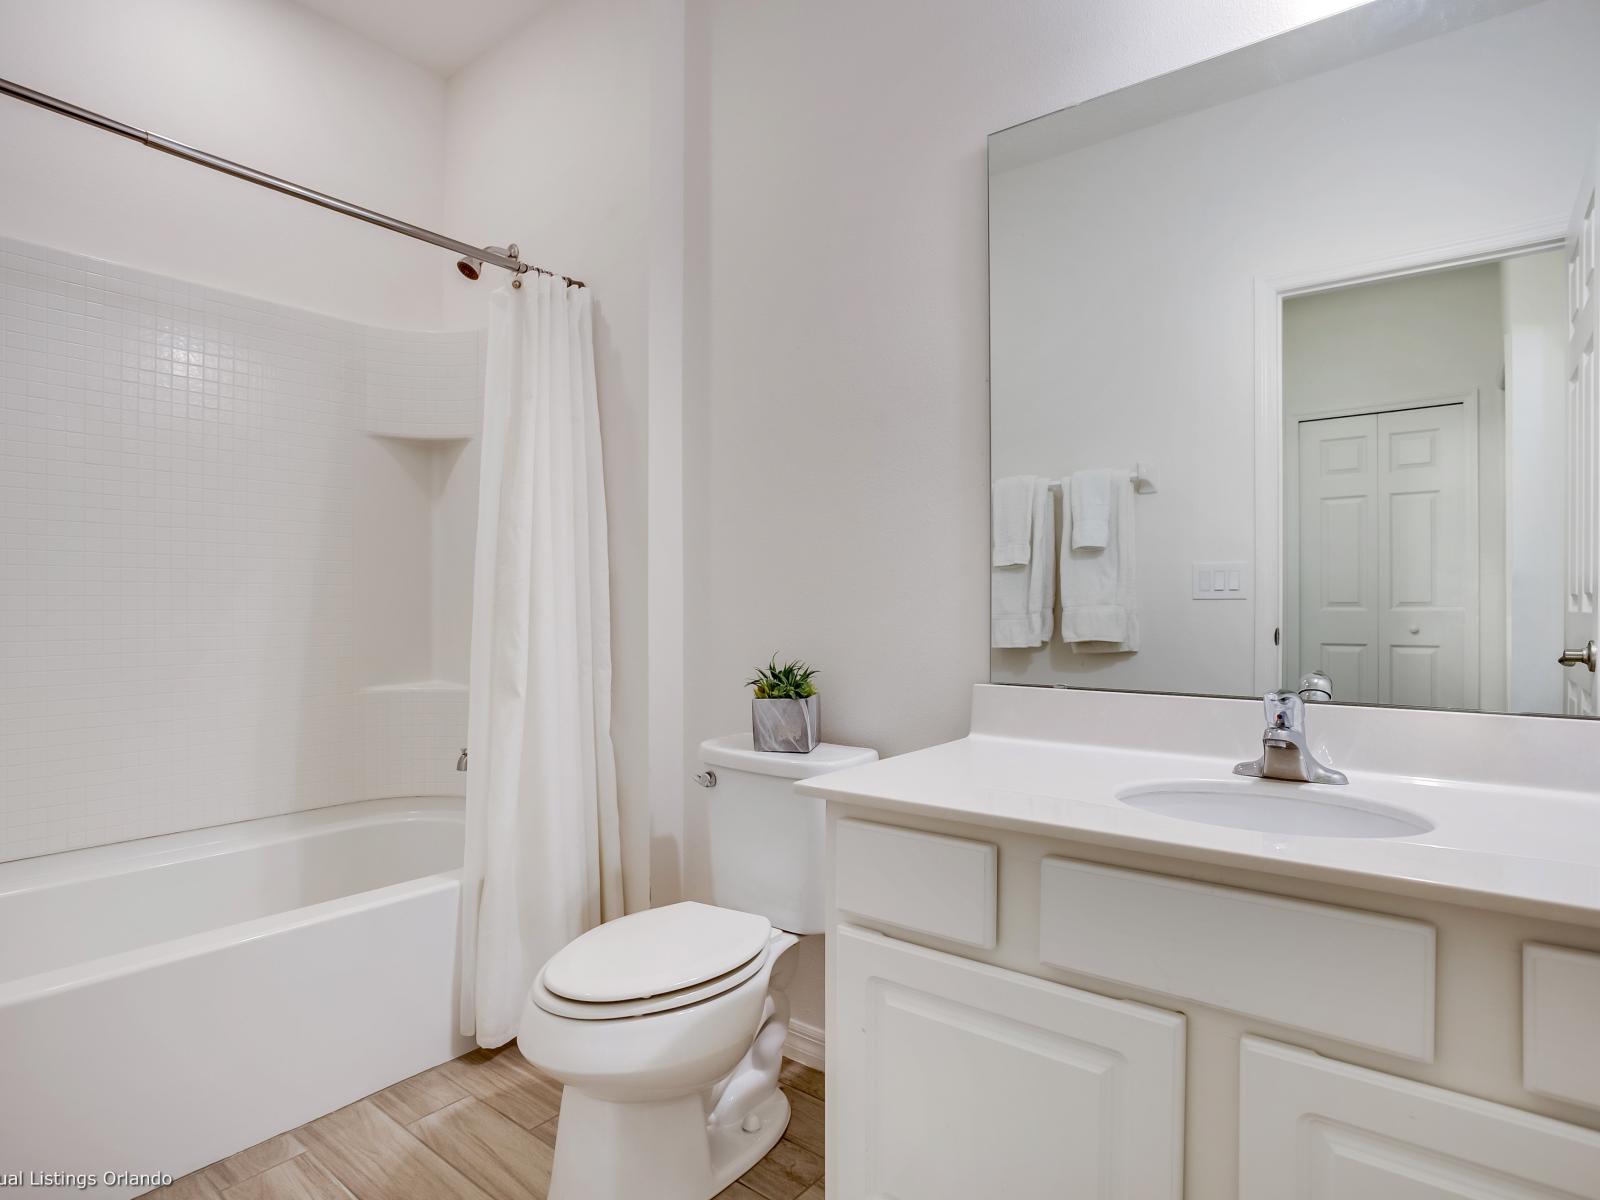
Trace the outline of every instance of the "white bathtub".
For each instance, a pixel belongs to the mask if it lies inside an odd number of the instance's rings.
[[[150,1183],[103,1182],[108,1171],[180,1176],[471,1049],[457,1025],[457,929],[463,829],[460,799],[375,800],[0,865],[0,1185],[31,1171],[101,1176],[90,1194],[123,1198],[148,1190]]]

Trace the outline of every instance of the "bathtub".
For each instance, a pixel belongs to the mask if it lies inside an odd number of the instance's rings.
[[[90,1195],[125,1198],[151,1189],[150,1176],[178,1177],[471,1049],[457,1031],[458,915],[464,822],[459,798],[370,801],[0,864],[0,1186],[58,1194],[96,1175]],[[57,1185],[29,1187],[29,1172],[65,1174]]]

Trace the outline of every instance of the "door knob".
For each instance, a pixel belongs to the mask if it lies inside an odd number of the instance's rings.
[[[1590,672],[1595,672],[1597,665],[1597,649],[1595,641],[1589,640],[1583,649],[1564,651],[1557,661],[1564,667],[1576,665],[1586,666]]]

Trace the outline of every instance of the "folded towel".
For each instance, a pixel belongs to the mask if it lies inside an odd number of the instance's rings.
[[[1071,548],[1075,550],[1106,548],[1109,540],[1110,517],[1116,480],[1116,472],[1101,469],[1075,472],[1070,478],[1071,534]]]
[[[1017,475],[996,480],[992,486],[992,565],[996,567],[1029,563],[1031,548],[1034,484],[1037,477],[1030,475]]]
[[[1027,560],[1021,563],[991,566],[991,646],[998,648],[1031,648],[1048,642],[1052,636],[1055,593],[1055,526],[1054,503],[1047,479],[1033,478],[1030,487],[1030,536]]]
[[[1076,549],[1075,531],[1068,532],[1060,558],[1060,583],[1062,610],[1060,637],[1078,653],[1116,653],[1137,651],[1139,637],[1136,613],[1134,495],[1130,471],[1121,470],[1114,473],[1107,516],[1109,525],[1104,549]],[[1073,504],[1063,505],[1068,523],[1077,522]]]

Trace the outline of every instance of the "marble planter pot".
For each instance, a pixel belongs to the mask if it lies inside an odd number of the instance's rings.
[[[815,695],[802,699],[752,699],[752,733],[754,749],[767,752],[809,753],[819,742],[819,697]]]

